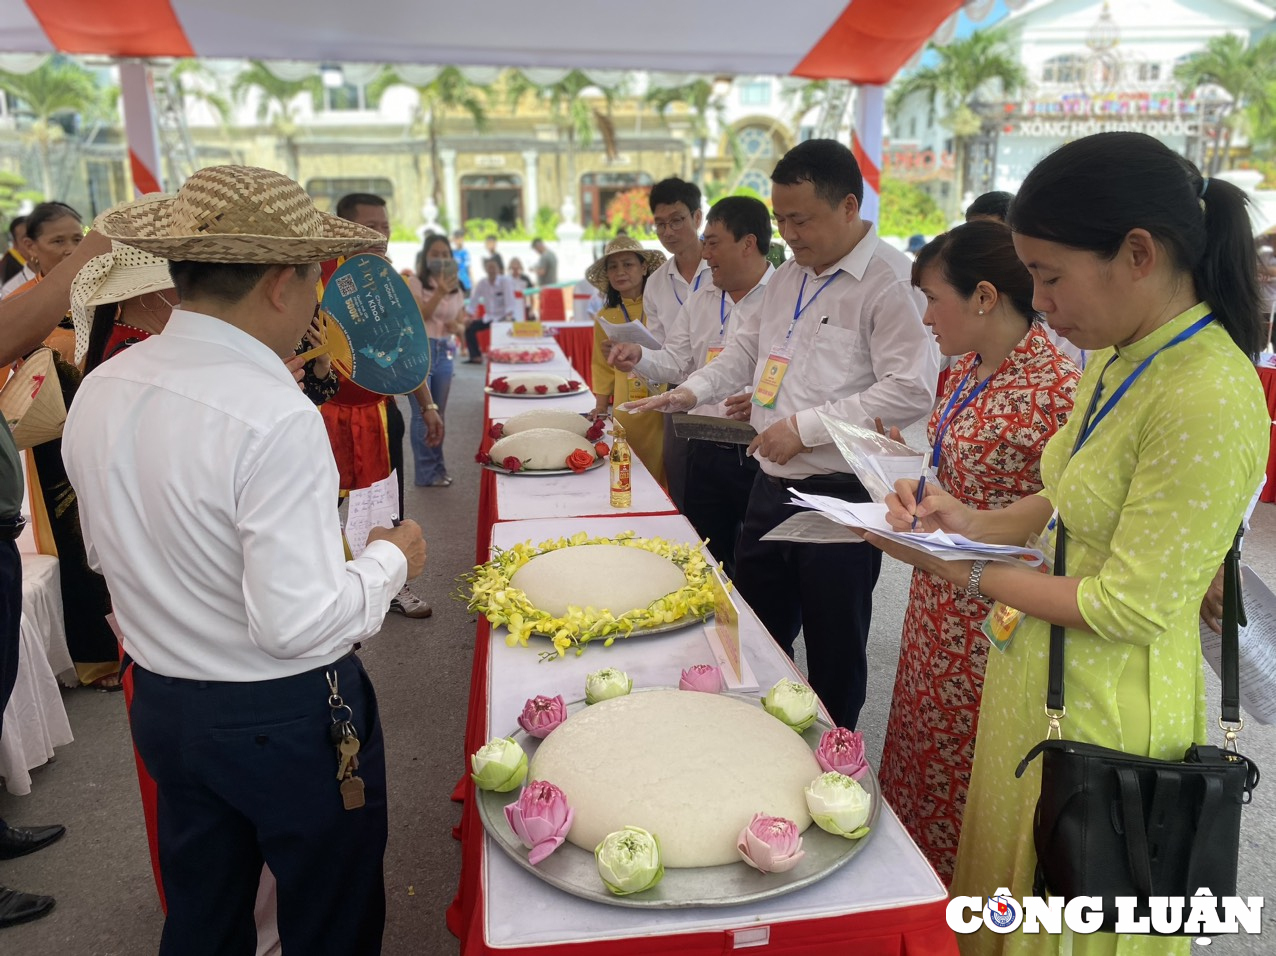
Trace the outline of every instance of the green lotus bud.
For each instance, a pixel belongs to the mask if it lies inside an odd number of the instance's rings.
[[[649,889],[657,885],[665,874],[658,841],[654,835],[639,827],[627,826],[621,830],[610,833],[594,850],[600,876],[610,891],[617,895],[628,895]]]
[[[512,737],[492,739],[471,756],[472,781],[481,789],[502,792],[507,792],[521,785],[527,776],[528,768],[527,755]]]

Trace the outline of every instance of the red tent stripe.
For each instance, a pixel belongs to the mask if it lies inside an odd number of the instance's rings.
[[[881,188],[881,174],[880,169],[874,161],[870,158],[861,141],[857,131],[852,131],[852,141],[851,146],[852,152],[860,168],[864,179],[874,192],[880,194]]]
[[[859,84],[885,85],[909,58],[926,43],[943,21],[962,5],[962,0],[918,0],[904,5],[897,0],[853,0],[819,41],[792,71],[794,75],[813,78],[844,78]]]
[[[162,189],[154,174],[144,163],[134,150],[130,149],[129,154],[130,165],[134,186],[138,193],[145,194],[162,192]]]
[[[55,48],[63,52],[94,54],[106,52],[116,56],[133,57],[168,56],[194,56],[194,49],[168,0],[25,0]]]

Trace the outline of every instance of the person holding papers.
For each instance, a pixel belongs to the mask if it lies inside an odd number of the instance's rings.
[[[1070,422],[1048,443],[1041,458],[1043,490],[1000,510],[974,510],[931,481],[919,505],[907,480],[887,500],[893,527],[952,531],[977,540],[1020,543],[1042,534],[1049,552],[1066,543],[1065,575],[1047,575],[1001,563],[942,562],[870,535],[889,552],[967,592],[1000,602],[988,622],[997,643],[989,654],[975,759],[951,892],[983,895],[1000,886],[1014,896],[1032,895],[1036,861],[1032,821],[1041,786],[1041,761],[1016,778],[1016,765],[1049,732],[1046,703],[1051,624],[1066,628],[1063,672],[1067,711],[1060,719],[1063,738],[1165,760],[1181,760],[1189,745],[1208,740],[1197,607],[1234,536],[1266,465],[1270,424],[1262,391],[1250,364],[1260,342],[1253,244],[1244,193],[1228,182],[1204,178],[1192,164],[1149,135],[1116,131],[1089,136],[1061,147],[1030,171],[1009,210],[1016,250],[1034,278],[1034,305],[1057,331],[1091,353]],[[1068,939],[1076,956],[1105,953],[1187,954],[1192,940],[1095,934]],[[1058,938],[980,932],[963,938],[963,953],[1057,953]]]
[[[662,447],[664,422],[657,416],[635,417],[619,410],[619,406],[628,401],[644,399],[650,395],[650,386],[647,380],[634,372],[620,374],[606,362],[612,346],[606,328],[636,323],[645,327],[644,292],[648,278],[666,260],[662,252],[644,249],[637,241],[627,237],[618,237],[607,244],[603,255],[586,271],[586,279],[605,296],[606,306],[597,316],[594,332],[594,352],[592,362],[592,388],[596,402],[592,418],[605,417],[612,402],[616,406],[615,421],[624,427],[632,451],[663,487],[665,483]]]
[[[610,365],[626,373],[633,369],[652,382],[677,383],[718,356],[735,330],[754,321],[766,284],[775,270],[766,259],[771,233],[770,211],[761,201],[747,197],[726,197],[710,209],[705,227],[704,256],[714,280],[691,295],[667,329],[663,349],[653,350],[631,343],[615,344],[609,356]],[[708,542],[709,550],[730,576],[734,574],[735,550],[757,468],[756,461],[745,455],[746,445],[694,439],[687,453],[683,513]],[[727,402],[695,407],[693,414],[716,417],[735,417],[732,409],[748,414],[750,392],[744,392]],[[673,466],[666,455],[666,471]]]
[[[779,268],[766,286],[755,322],[731,335],[721,355],[672,392],[642,402],[633,410],[677,412],[720,401],[751,385],[750,421],[759,435],[747,449],[760,462],[737,552],[736,586],[775,639],[790,653],[800,629],[804,633],[810,682],[836,723],[853,729],[864,701],[867,671],[866,644],[881,554],[861,543],[810,544],[762,539],[795,513],[790,489],[864,502],[869,496],[833,443],[819,413],[872,428],[876,417],[905,426],[931,410],[938,367],[937,349],[921,322],[923,299],[909,284],[911,259],[880,241],[872,225],[859,217],[864,181],[851,150],[832,140],[808,140],[788,151],[772,172],[774,217],[795,258]]]
[[[928,300],[923,322],[931,329],[943,355],[958,358],[928,424],[930,479],[965,505],[981,510],[1002,508],[1041,489],[1040,456],[1047,440],[1068,421],[1080,371],[1048,339],[1032,306],[1032,277],[1017,257],[1009,229],[999,222],[974,221],[935,238],[920,251],[913,265],[913,283]],[[951,881],[973,757],[978,712],[989,645],[981,629],[992,603],[924,570],[913,573],[884,751],[879,776],[884,796],[942,879]]]

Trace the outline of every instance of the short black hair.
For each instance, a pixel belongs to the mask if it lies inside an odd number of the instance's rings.
[[[533,249],[537,249],[538,245],[544,245],[546,241],[539,237],[535,237],[532,241],[531,245]]]
[[[490,234],[486,236],[484,242],[493,241],[499,241],[499,237],[495,234]]]
[[[232,306],[243,300],[273,266],[269,264],[237,264],[196,262],[181,260],[169,260],[168,267],[179,300],[210,298]],[[303,277],[309,269],[308,264],[292,266]]]
[[[11,240],[16,239],[16,231],[18,227],[24,225],[27,221],[28,217],[25,215],[20,215],[13,218],[8,225],[8,230]]]
[[[965,211],[965,217],[968,222],[974,217],[989,217],[994,218],[1004,223],[1007,217],[1008,209],[1013,196],[1011,193],[1003,191],[992,191],[983,194],[976,198]]]
[[[33,240],[37,240],[45,225],[70,215],[82,224],[83,219],[79,212],[69,205],[59,201],[50,201],[37,204],[26,218],[27,237]]]
[[[738,242],[750,234],[754,236],[760,255],[765,256],[769,253],[772,229],[770,212],[765,204],[756,198],[743,196],[731,196],[721,199],[710,208],[706,222],[710,224],[720,221]]]
[[[338,217],[346,220],[351,221],[357,207],[361,205],[380,207],[387,207],[387,202],[383,197],[369,193],[351,193],[343,196],[338,200],[335,212]]]
[[[702,200],[702,192],[696,184],[672,177],[663,180],[652,186],[649,195],[649,206],[653,212],[658,205],[673,205],[681,201],[692,215],[700,208]]]
[[[849,148],[839,142],[828,139],[811,139],[798,144],[786,153],[777,164],[771,176],[772,182],[779,185],[796,185],[803,182],[811,182],[816,195],[832,207],[840,205],[848,195],[853,195],[860,204],[863,200],[863,177],[857,161]]]

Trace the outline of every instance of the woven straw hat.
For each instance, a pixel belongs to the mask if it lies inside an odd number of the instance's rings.
[[[63,431],[67,412],[52,349],[42,347],[31,355],[0,391],[0,411],[9,425],[16,445],[20,450],[36,446],[60,437]]]
[[[93,320],[93,310],[100,305],[124,301],[149,293],[172,289],[173,283],[168,270],[168,261],[131,246],[116,241],[111,252],[95,257],[84,264],[73,280],[70,293],[71,311],[75,332],[75,365],[81,364],[87,351]]]
[[[606,246],[603,254],[586,272],[586,280],[606,295],[609,288],[606,272],[606,261],[611,255],[623,252],[633,252],[643,259],[645,267],[644,275],[649,275],[665,263],[666,257],[663,252],[656,250],[647,250],[637,241],[627,236],[621,236],[610,241]]]
[[[302,187],[282,174],[261,168],[229,165],[203,168],[192,175],[172,199],[142,200],[115,208],[99,217],[93,228],[105,235],[169,260],[245,264],[301,264],[325,261],[386,242],[384,236],[370,229],[318,211]]]

